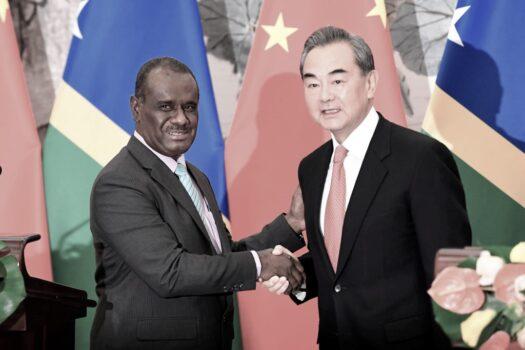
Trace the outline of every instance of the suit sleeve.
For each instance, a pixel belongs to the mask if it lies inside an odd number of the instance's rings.
[[[317,280],[313,264],[313,262],[310,251],[300,257],[298,257],[305,271],[306,277],[306,283],[305,294],[303,298],[298,298],[296,294],[292,293],[290,294],[290,298],[298,305],[306,302],[311,299],[318,297],[318,293]]]
[[[222,224],[224,230],[228,235],[229,240],[232,246],[232,251],[261,250],[272,248],[277,245],[281,245],[293,252],[297,251],[305,245],[305,243],[301,236],[296,233],[288,224],[283,214],[276,217],[273,221],[263,227],[262,231],[258,234],[254,234],[239,241],[233,241],[231,234],[224,222],[216,223],[217,225]],[[207,190],[214,195],[210,199],[215,207],[218,208],[218,204],[216,201],[212,186],[205,174],[201,174],[206,180],[208,186]]]
[[[471,231],[466,209],[464,192],[456,164],[449,150],[439,142],[433,141],[431,145],[422,152],[410,185],[410,202],[412,215],[418,242],[419,249],[425,273],[426,285],[430,286],[433,279],[435,255],[440,248],[462,248],[471,244]]]
[[[204,295],[254,289],[256,281],[256,267],[253,257],[249,251],[237,252],[221,255],[191,254],[183,247],[171,229],[160,215],[154,201],[146,191],[140,189],[148,187],[144,184],[140,186],[121,176],[113,174],[98,179],[93,189],[91,200],[91,230],[118,255],[117,263],[122,261],[161,297],[172,297],[188,295]]]
[[[252,250],[261,250],[275,247],[277,245],[281,245],[293,252],[297,251],[305,245],[304,241],[288,224],[283,214],[281,214],[275,218],[272,222],[266,225],[260,233],[255,234],[237,242],[232,242],[233,251]]]
[[[299,259],[305,271],[306,277],[306,290],[305,288],[306,295],[302,298],[297,298],[295,294],[290,294],[290,298],[297,304],[301,304],[305,302],[318,296],[318,288],[317,279],[314,267],[313,260],[310,250],[306,254],[302,255]],[[298,170],[298,174],[299,182],[303,195],[303,200],[305,194],[307,190],[305,187],[304,176],[302,175],[308,172],[305,169],[305,160],[303,159],[299,165]],[[305,200],[305,215],[307,215],[309,206]],[[308,218],[306,218],[307,228],[309,223]]]

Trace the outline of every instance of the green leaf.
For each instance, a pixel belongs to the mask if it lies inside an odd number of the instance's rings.
[[[520,321],[520,320],[524,317],[519,314],[519,306],[515,303],[511,305],[507,305],[506,307],[503,311],[503,315],[510,320],[514,322]]]
[[[10,248],[4,243],[6,242],[0,241],[0,258],[6,255],[10,252]]]
[[[480,335],[477,346],[479,347],[481,345],[489,339],[491,335],[498,331],[503,331],[511,335],[514,323],[514,321],[512,318],[515,313],[514,307],[510,307],[506,304],[498,300],[492,295],[489,294],[484,305],[483,304],[482,310],[489,309],[494,309],[497,313],[493,320],[484,328]]]
[[[25,287],[23,277],[19,269],[17,259],[13,256],[5,256],[0,259],[0,274],[6,277],[0,282],[0,323],[4,322],[17,308],[24,299],[26,295]]]
[[[480,335],[477,345],[477,347],[481,346],[484,343],[495,333],[498,331],[504,331],[510,335],[511,330],[512,326],[512,322],[505,317],[502,312],[498,312],[494,319],[484,328]]]
[[[514,322],[511,329],[511,337],[516,338],[518,332],[525,328],[525,317],[520,320],[521,321]]]
[[[516,302],[511,305],[506,307],[502,314],[507,319],[512,323],[508,326],[510,336],[515,338],[518,331],[519,331],[525,327],[525,314],[522,313],[521,308]]]
[[[439,324],[442,329],[452,342],[459,342],[463,343],[462,340],[460,326],[461,322],[468,318],[469,315],[463,315],[454,313],[442,308],[436,303],[432,301],[433,312],[434,312],[436,322]]]
[[[468,257],[457,265],[460,268],[469,268],[475,270],[476,270],[476,266],[477,258],[472,257]]]
[[[485,293],[486,297],[486,300],[484,304],[481,309],[483,310],[486,309],[492,309],[496,311],[497,312],[501,312],[508,308],[508,306],[503,302],[495,298],[494,294],[490,293],[490,294]]]
[[[497,256],[503,258],[505,261],[505,263],[510,263],[510,253],[512,249],[512,247],[508,246],[488,246],[483,248],[485,249],[483,250],[488,250],[492,256]]]

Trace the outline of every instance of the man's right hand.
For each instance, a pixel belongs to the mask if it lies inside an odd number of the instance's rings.
[[[261,269],[260,280],[265,281],[269,280],[274,276],[279,276],[284,277],[289,281],[289,286],[285,293],[287,294],[291,291],[299,287],[305,279],[304,269],[298,260],[293,258],[287,254],[275,255],[272,253],[273,249],[268,249],[257,252],[261,262]]]

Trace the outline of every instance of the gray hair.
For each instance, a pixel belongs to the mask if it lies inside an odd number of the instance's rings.
[[[327,26],[319,29],[312,33],[305,42],[302,54],[300,60],[300,69],[301,79],[303,76],[303,69],[306,58],[310,51],[317,47],[325,46],[333,43],[342,42],[348,43],[352,49],[355,57],[355,62],[363,74],[366,74],[375,69],[373,56],[370,48],[364,40],[360,36],[352,34],[341,28],[331,26]]]
[[[197,86],[197,93],[199,90],[197,81],[193,73],[189,67],[180,61],[172,57],[158,57],[150,60],[143,64],[139,70],[137,74],[135,85],[135,97],[142,99],[144,98],[144,93],[145,83],[148,76],[150,72],[154,69],[158,67],[165,67],[176,73],[186,73],[191,75],[195,81]]]

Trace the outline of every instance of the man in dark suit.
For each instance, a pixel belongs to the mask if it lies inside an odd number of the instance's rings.
[[[313,33],[305,43],[300,66],[306,100],[310,114],[319,125],[331,133],[331,139],[302,160],[299,167],[299,177],[304,203],[309,253],[300,258],[306,272],[306,292],[293,294],[298,304],[317,296],[320,320],[318,338],[321,349],[417,349],[446,348],[450,345],[436,327],[433,319],[430,300],[426,292],[433,278],[434,258],[438,249],[445,247],[461,247],[471,244],[471,233],[466,211],[464,193],[453,157],[446,147],[434,139],[391,123],[374,110],[373,101],[378,79],[370,49],[362,39],[338,28],[326,27]],[[273,290],[279,289],[278,283],[266,283]]]
[[[198,121],[198,87],[192,72],[182,63],[172,58],[156,58],[144,64],[137,75],[135,95],[131,97],[130,103],[136,126],[136,132],[127,145],[101,172],[94,183],[91,200],[91,228],[93,235],[97,261],[96,278],[99,301],[92,328],[91,343],[93,349],[230,349],[233,336],[233,315],[232,292],[254,289],[258,278],[265,280],[274,275],[286,276],[294,287],[303,282],[302,267],[288,256],[274,256],[269,248],[281,243],[291,250],[298,250],[304,243],[299,233],[304,227],[302,212],[296,208],[303,206],[296,195],[288,214],[279,216],[260,233],[239,242],[233,242],[224,224],[210,184],[206,176],[183,158],[194,140]]]

